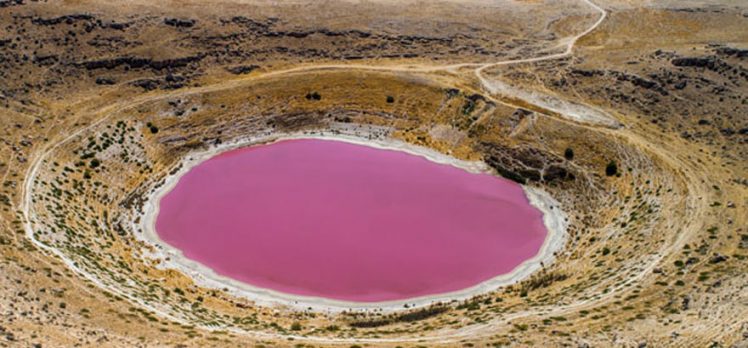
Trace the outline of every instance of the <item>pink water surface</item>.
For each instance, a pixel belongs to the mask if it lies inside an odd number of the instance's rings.
[[[484,174],[473,174],[451,166],[438,164],[415,155],[337,141],[305,139],[285,141],[225,152],[198,165],[185,174],[174,188],[162,198],[156,224],[157,233],[164,241],[181,250],[187,258],[200,262],[220,274],[255,286],[285,293],[359,302],[374,302],[405,299],[460,290],[508,272],[538,252],[546,235],[541,212],[529,204],[520,186],[508,180]]]

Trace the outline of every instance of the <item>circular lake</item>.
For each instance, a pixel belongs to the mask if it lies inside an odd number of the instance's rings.
[[[375,302],[401,300],[462,290],[509,272],[538,253],[547,235],[541,212],[529,204],[521,185],[492,175],[471,173],[457,167],[433,162],[417,155],[332,140],[302,139],[282,141],[224,152],[191,168],[160,201],[156,230],[162,240],[181,251],[186,257],[212,269],[215,273],[253,286],[288,294],[358,302]]]

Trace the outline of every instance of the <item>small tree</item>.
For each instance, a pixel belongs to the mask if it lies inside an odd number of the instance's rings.
[[[574,154],[573,149],[567,147],[564,153],[564,157],[568,160],[573,160],[574,156]]]
[[[394,103],[394,101],[395,101],[393,96],[387,96],[386,98],[386,102],[389,103]]]
[[[615,161],[611,160],[606,167],[605,172],[607,176],[613,176],[617,174],[618,173],[618,169],[617,165]]]

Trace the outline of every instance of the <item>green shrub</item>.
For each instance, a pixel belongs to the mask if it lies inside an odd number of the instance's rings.
[[[564,153],[564,157],[568,160],[573,160],[574,156],[574,154],[573,149],[567,147]]]
[[[308,100],[313,100],[317,101],[321,100],[321,96],[318,92],[314,91],[316,92],[307,93],[305,97]]]
[[[607,165],[605,169],[605,172],[607,176],[613,176],[617,174],[618,172],[618,167],[615,161],[611,160]]]

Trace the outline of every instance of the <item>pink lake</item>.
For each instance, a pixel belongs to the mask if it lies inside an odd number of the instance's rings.
[[[218,274],[258,287],[289,294],[359,302],[400,300],[461,290],[506,273],[538,253],[546,235],[541,212],[529,204],[522,188],[514,182],[486,174],[474,174],[452,166],[435,163],[419,156],[338,141],[304,139],[283,141],[225,152],[197,165],[180,178],[176,186],[161,199],[155,228],[161,239],[183,252],[185,256],[210,268]]]

